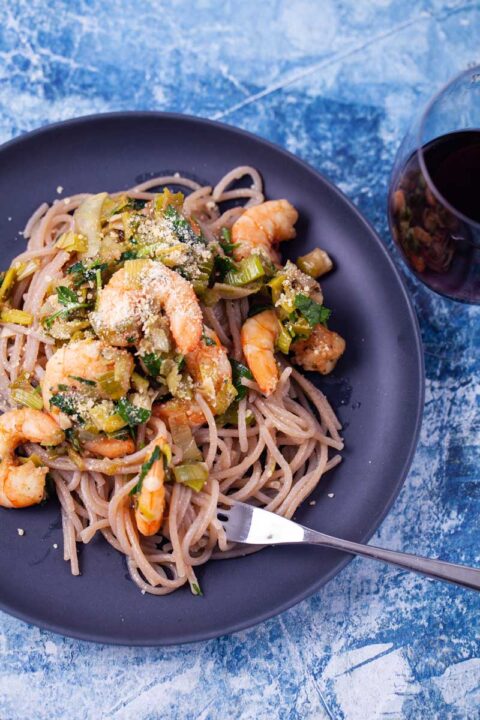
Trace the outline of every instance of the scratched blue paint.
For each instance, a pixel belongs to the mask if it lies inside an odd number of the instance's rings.
[[[0,142],[48,122],[95,112],[126,109],[156,109],[187,112],[220,119],[244,127],[287,147],[328,175],[362,210],[391,248],[385,217],[385,193],[395,150],[415,109],[452,74],[480,59],[480,3],[466,0],[347,0],[343,2],[309,0],[168,2],[116,0],[5,0],[0,5]],[[193,646],[163,649],[131,649],[92,645],[59,637],[0,615],[0,717],[4,720],[71,718],[206,719],[212,718],[373,720],[377,718],[479,718],[480,701],[479,596],[362,560],[357,560],[313,598],[252,630]],[[396,504],[373,540],[380,544],[470,563],[479,562],[480,466],[479,309],[445,302],[406,277],[419,316],[426,355],[427,391],[423,431],[413,466]]]

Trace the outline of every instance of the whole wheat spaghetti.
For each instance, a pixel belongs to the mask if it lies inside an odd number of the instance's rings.
[[[84,193],[42,204],[27,223],[24,234],[27,245],[4,275],[1,288],[0,373],[1,411],[22,407],[50,412],[65,432],[64,441],[48,447],[43,442],[23,442],[11,467],[32,458],[37,467],[47,467],[61,507],[64,557],[75,576],[80,572],[77,543],[88,543],[99,534],[126,558],[131,577],[142,591],[162,596],[188,583],[195,594],[201,591],[194,571],[210,559],[233,557],[246,551],[228,542],[216,512],[238,500],[258,505],[289,518],[318,484],[323,474],[339,463],[342,444],[339,423],[324,394],[291,365],[292,360],[304,365],[327,360],[323,372],[330,370],[341,351],[327,356],[312,341],[320,332],[327,343],[326,311],[316,278],[327,268],[329,259],[322,250],[303,259],[302,272],[291,263],[282,266],[277,255],[275,229],[269,234],[268,220],[255,220],[250,231],[261,245],[248,251],[248,232],[235,243],[235,223],[254,208],[266,208],[261,177],[253,167],[237,167],[211,187],[179,175],[156,177],[125,191],[94,196]],[[109,340],[98,318],[114,274],[123,269],[134,277],[153,262],[163,283],[165,273],[174,273],[193,286],[202,315],[202,353],[229,357],[222,389],[212,396],[210,370],[194,372],[188,352],[182,356],[175,347],[164,309],[142,320],[141,332],[111,339],[114,369],[94,377],[92,365],[65,374],[66,380],[45,388],[57,353],[102,342],[103,359]],[[272,357],[276,351],[271,387],[261,388],[258,354],[247,352],[246,328],[259,329],[250,320],[264,317],[273,321]],[[160,527],[152,534],[141,534],[136,515],[143,485],[157,466],[162,504]],[[115,449],[123,442],[127,454],[107,457],[105,440]],[[118,306],[110,314],[121,316]]]

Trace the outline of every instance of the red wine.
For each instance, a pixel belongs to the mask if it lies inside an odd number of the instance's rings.
[[[394,179],[390,192],[389,217],[393,236],[410,267],[418,277],[435,291],[453,298],[469,302],[480,302],[480,233],[476,223],[480,223],[480,130],[470,130],[443,135],[423,147],[423,158],[435,192],[424,176],[419,164],[418,153],[414,153]]]
[[[433,183],[441,195],[455,210],[460,212],[475,222],[480,223],[480,131],[473,130],[453,133],[440,137],[428,145],[424,150],[425,163]]]

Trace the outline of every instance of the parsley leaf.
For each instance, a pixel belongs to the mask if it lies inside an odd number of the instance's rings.
[[[91,386],[96,386],[96,382],[79,376],[71,375],[69,377],[86,385]]]
[[[78,287],[84,283],[96,281],[97,271],[104,272],[102,271],[108,268],[108,263],[102,263],[98,261],[88,264],[82,261],[78,261],[67,269],[67,273],[74,275],[74,283],[75,287]]]
[[[185,357],[182,355],[177,355],[175,359],[177,366],[178,371],[181,371],[183,368],[185,364]]]
[[[137,483],[132,489],[129,494],[133,495],[140,492],[143,482],[146,476],[153,466],[154,463],[159,460],[161,455],[160,448],[156,445],[151,455],[147,461],[142,464],[140,472],[139,479]]]
[[[235,245],[231,238],[231,232],[227,227],[223,227],[221,231],[222,241],[219,243],[226,255],[230,255],[234,249]]]
[[[131,427],[145,423],[150,418],[151,412],[146,408],[139,407],[129,402],[126,398],[121,398],[117,404],[117,410],[122,419]]]
[[[214,340],[205,334],[202,334],[201,338],[206,346],[216,346],[216,344]]]
[[[297,294],[295,297],[295,308],[299,310],[305,318],[311,327],[321,323],[325,325],[331,314],[331,310],[316,302],[310,298],[302,294]]]
[[[240,362],[233,358],[229,358],[232,368],[232,383],[237,391],[237,400],[241,400],[245,397],[247,393],[247,389],[241,382],[241,378],[253,379],[253,376],[249,368],[244,365]]]
[[[214,270],[215,274],[220,281],[224,281],[223,280],[229,271],[236,272],[237,268],[234,262],[230,258],[226,257],[219,256],[215,256],[214,261]]]
[[[77,310],[77,309],[91,307],[89,303],[80,303],[75,292],[66,286],[58,286],[56,289],[58,300],[64,309],[60,310],[45,318],[44,317],[43,323],[46,328],[49,329],[57,318],[67,319],[70,312]]]
[[[80,421],[81,419],[78,415],[77,405],[74,398],[70,395],[63,394],[57,393],[50,398],[50,404],[55,406],[62,412],[69,416],[73,416],[77,415]]]
[[[155,353],[147,353],[141,357],[141,361],[142,360],[149,374],[153,377],[157,377],[160,373],[161,363],[161,359],[159,355]]]
[[[170,204],[164,211],[164,217],[168,218],[171,222],[171,226],[179,241],[189,244],[196,244],[201,243],[205,244],[205,240],[201,235],[197,235],[188,221]]]
[[[78,435],[78,431],[74,428],[67,428],[65,431],[65,435],[66,439],[70,444],[74,450],[81,454],[82,448]]]
[[[67,307],[73,304],[78,304],[79,302],[78,298],[75,292],[69,288],[65,286],[58,286],[56,290],[59,303]]]
[[[138,251],[136,250],[129,250],[122,252],[122,253],[120,257],[120,261],[124,261],[132,259],[136,259]]]

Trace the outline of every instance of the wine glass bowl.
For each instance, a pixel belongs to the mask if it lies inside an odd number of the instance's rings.
[[[480,66],[463,72],[449,83],[430,101],[425,110],[413,125],[399,148],[394,165],[389,190],[388,213],[391,231],[396,244],[409,269],[431,289],[453,299],[473,303],[480,303]]]

